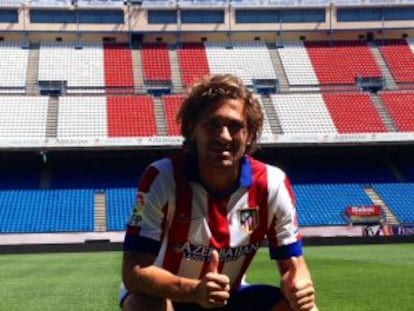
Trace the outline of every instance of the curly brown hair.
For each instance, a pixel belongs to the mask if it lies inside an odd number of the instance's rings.
[[[184,138],[183,146],[185,149],[194,150],[195,146],[191,139],[191,133],[192,125],[199,122],[200,118],[204,112],[211,107],[218,104],[224,99],[239,99],[243,100],[246,108],[247,126],[248,134],[251,138],[251,142],[246,148],[246,153],[251,154],[257,149],[257,141],[260,136],[262,129],[264,116],[258,98],[246,87],[241,79],[234,75],[230,74],[216,74],[205,77],[200,81],[194,84],[191,88],[188,95],[184,100],[177,114],[177,121],[181,126],[181,133]]]

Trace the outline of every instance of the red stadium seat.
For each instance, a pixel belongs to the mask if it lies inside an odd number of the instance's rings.
[[[380,96],[399,131],[404,132],[414,132],[414,104],[413,106],[414,98],[414,92],[382,92]]]
[[[107,97],[107,111],[108,133],[108,137],[114,137],[155,136],[157,133],[155,118],[154,105],[152,97],[148,96],[119,96],[115,97]]]
[[[105,86],[107,89],[107,93],[118,92],[123,92],[132,93],[133,89],[134,82],[133,75],[133,67],[132,60],[131,51],[126,44],[104,44],[104,58],[105,80]]]
[[[194,42],[190,43],[183,43],[182,47],[178,51],[178,56],[181,72],[183,85],[187,86],[192,84],[201,77],[209,73],[209,67],[206,53],[205,48],[203,43]]]
[[[171,74],[171,70],[168,52],[167,45],[166,43],[144,43],[141,50],[141,54],[143,70],[144,78],[145,81],[153,81],[157,82],[162,81],[166,81],[171,82],[172,78]]]
[[[386,129],[368,94],[350,93],[343,94],[339,93],[337,94],[323,94],[323,98],[337,129],[339,133],[357,133],[386,132]]]
[[[331,43],[324,41],[322,42],[319,41],[315,42],[305,42],[305,46],[314,68],[316,74],[321,85],[338,84],[355,84],[355,78],[360,77],[381,77],[381,72],[374,58],[369,49],[367,43],[356,41],[340,41]]]
[[[167,96],[163,96],[163,100],[165,115],[166,116],[167,130],[169,136],[176,136],[181,135],[180,127],[179,124],[177,124],[176,120],[176,116],[180,106],[184,98],[184,95],[165,95]]]
[[[414,55],[406,41],[401,39],[402,40],[391,40],[379,41],[378,44],[381,53],[390,69],[391,72],[395,80],[402,83],[407,82],[414,82]]]

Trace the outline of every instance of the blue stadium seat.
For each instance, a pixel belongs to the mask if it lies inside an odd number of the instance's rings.
[[[296,196],[299,225],[304,226],[331,225],[345,225],[348,223],[342,215],[345,208],[351,206],[371,205],[372,202],[363,190],[362,186],[358,184],[301,184],[292,186]]]
[[[414,223],[414,195],[413,197],[414,189],[414,183],[377,183],[372,185],[374,190],[376,191],[385,203],[391,210],[394,214],[400,223],[405,224],[410,224]]]
[[[86,232],[94,230],[94,190],[72,189],[68,190],[0,190],[0,233],[33,233],[56,232]]]
[[[107,189],[106,194],[107,216],[107,231],[117,231],[124,230],[128,218],[132,210],[134,205],[135,199],[136,188],[120,188],[116,189]]]

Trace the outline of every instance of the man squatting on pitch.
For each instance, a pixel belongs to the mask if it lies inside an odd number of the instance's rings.
[[[147,167],[140,180],[134,209],[128,224],[124,242],[120,304],[123,311],[200,311],[204,310],[237,311],[265,311],[318,310],[315,304],[315,291],[310,273],[303,257],[301,239],[299,233],[293,193],[285,173],[278,168],[254,159],[251,155],[255,149],[263,125],[263,114],[259,101],[238,77],[228,74],[210,76],[195,84],[183,102],[177,116],[184,139],[183,148],[178,154],[158,160]],[[270,254],[281,276],[280,287],[261,284],[246,284],[244,276],[256,252],[266,237],[268,241]]]

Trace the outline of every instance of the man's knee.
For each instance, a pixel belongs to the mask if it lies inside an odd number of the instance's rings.
[[[124,301],[122,305],[122,310],[125,311],[173,311],[171,304],[166,299],[155,297],[145,295],[129,294]]]

